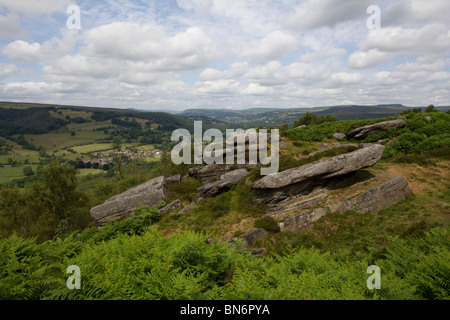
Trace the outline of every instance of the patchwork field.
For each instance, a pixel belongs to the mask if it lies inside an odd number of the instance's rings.
[[[0,167],[0,184],[7,183],[14,180],[23,178],[24,176],[23,170],[25,166],[13,167],[7,166],[3,166],[5,167]],[[30,166],[35,173],[36,171],[38,166],[36,165],[30,165]]]

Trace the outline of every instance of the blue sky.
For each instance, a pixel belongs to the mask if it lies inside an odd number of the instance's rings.
[[[0,0],[0,100],[156,110],[182,110],[192,108],[239,109],[255,107],[311,107],[332,105],[401,103],[409,106],[450,105],[450,98],[450,0],[400,0],[396,1],[348,0],[175,0],[166,1]],[[67,8],[73,4],[80,8],[81,30],[67,29]],[[371,4],[381,8],[381,29],[371,30],[366,26],[371,14],[366,11]]]

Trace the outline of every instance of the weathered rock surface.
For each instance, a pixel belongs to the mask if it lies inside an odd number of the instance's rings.
[[[412,191],[407,182],[402,176],[395,176],[377,186],[373,187],[359,195],[352,198],[350,197],[341,201],[337,207],[330,206],[331,212],[344,212],[354,210],[360,213],[369,213],[376,214],[381,210],[389,207],[411,195]]]
[[[121,219],[129,217],[133,214],[133,210],[142,206],[148,206],[151,208],[155,207],[162,201],[166,201],[168,193],[166,179],[163,177],[158,177],[118,195],[106,200],[104,204],[98,206],[91,209],[90,213],[94,220],[101,226],[105,225],[109,220],[118,218]]]
[[[251,252],[251,254],[256,256],[261,255],[264,253],[265,253],[266,249],[264,248],[261,248],[257,249],[253,249]]]
[[[167,185],[168,184],[175,183],[180,183],[182,179],[181,175],[179,174],[171,177],[166,178]]]
[[[382,159],[385,147],[380,145],[370,144],[364,144],[362,149],[333,157],[324,159],[307,164],[303,166],[286,170],[273,175],[267,176],[253,183],[252,188],[255,198],[257,202],[267,203],[281,201],[287,197],[284,195],[300,194],[307,189],[312,190],[316,186],[326,182],[327,179],[348,174],[355,171],[372,166]]]
[[[263,229],[256,229],[256,230],[240,236],[237,239],[243,240],[244,244],[243,250],[247,250],[251,248],[255,245],[256,241],[261,239],[265,237],[267,235],[267,231]],[[235,240],[231,240],[227,243],[230,247],[235,244]]]
[[[220,180],[208,183],[197,189],[197,194],[196,199],[205,198],[210,198],[219,195],[219,194],[229,190],[232,186],[236,184],[249,173],[246,169],[239,169],[233,171],[222,174]]]
[[[190,205],[180,210],[178,213],[182,214],[186,214],[195,209],[197,207],[193,205]]]
[[[354,210],[362,214],[369,213],[376,214],[381,210],[387,208],[411,195],[412,191],[404,177],[398,176],[396,177],[383,177],[385,179],[380,179],[382,177],[375,177],[371,180],[383,180],[374,186],[355,194],[342,198],[334,198],[326,195],[325,199],[321,198],[322,205],[312,209],[300,206],[297,211],[293,210],[290,211],[290,216],[286,217],[288,211],[278,212],[275,210],[270,214],[275,220],[279,221],[281,231],[292,231],[297,232],[307,227],[327,214],[341,213]],[[375,181],[366,181],[366,184],[373,185]]]
[[[386,121],[371,125],[369,125],[352,130],[346,133],[346,136],[350,138],[359,139],[363,139],[370,135],[374,134],[393,128],[401,128],[406,127],[407,124],[405,120],[401,119],[396,119],[398,120]]]
[[[158,212],[162,214],[166,214],[173,211],[177,210],[181,210],[185,208],[180,200],[175,200],[175,201],[158,210]]]
[[[190,176],[202,182],[203,184],[208,183],[215,179],[219,179],[221,175],[237,169],[242,169],[248,166],[246,165],[238,165],[216,164],[210,164],[212,165],[198,166],[194,167],[189,170],[189,176]]]
[[[279,143],[279,147],[282,148],[288,148],[289,146],[284,140],[280,140]]]
[[[359,148],[359,146],[355,144],[339,144],[319,150],[311,153],[307,156],[305,157],[308,159],[320,154],[326,152],[338,149],[346,150],[349,151],[353,149],[353,150]]]
[[[333,136],[333,138],[337,140],[341,140],[346,138],[346,135],[343,133],[335,133]]]

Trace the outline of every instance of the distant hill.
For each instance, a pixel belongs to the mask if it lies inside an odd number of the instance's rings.
[[[270,108],[251,108],[243,110],[208,109],[191,109],[180,112],[170,111],[152,111],[136,110],[132,108],[125,109],[103,108],[47,104],[0,102],[0,135],[7,136],[18,134],[37,134],[50,132],[61,128],[68,124],[65,118],[57,117],[56,113],[61,110],[70,110],[78,112],[85,112],[88,121],[96,121],[101,122],[115,119],[132,118],[141,119],[145,122],[149,122],[154,127],[159,125],[161,130],[167,132],[184,127],[193,133],[194,120],[202,120],[204,129],[215,128],[220,130],[241,128],[245,129],[257,127],[277,127],[286,123],[291,125],[308,112],[324,115],[329,114],[335,116],[339,120],[356,120],[382,118],[398,115],[409,108],[400,104],[368,105],[351,105],[329,106],[310,108],[292,108],[288,109]],[[450,110],[449,106],[436,107],[441,111]]]
[[[73,120],[62,119],[58,116],[58,112],[68,110],[76,112],[85,112],[87,116],[87,121],[96,121],[101,122],[115,119],[130,118],[142,119],[150,122],[150,125],[159,125],[162,131],[172,131],[183,127],[193,133],[194,124],[194,120],[202,120],[205,129],[212,128],[225,129],[229,126],[221,120],[199,114],[200,115],[185,116],[172,114],[164,112],[146,112],[130,109],[97,108],[93,107],[46,104],[4,102],[0,102],[0,136],[10,136],[18,134],[40,134],[47,133],[61,128],[68,124]]]
[[[201,115],[223,121],[239,125],[245,128],[263,126],[279,126],[286,123],[292,126],[294,122],[308,112],[315,113],[323,115],[328,114],[335,116],[340,120],[348,120],[369,119],[382,118],[397,115],[409,108],[399,104],[392,104],[390,105],[364,106],[360,105],[333,106],[310,108],[294,108],[290,109],[262,108],[256,108],[244,110],[225,110],[203,109],[192,109],[183,111],[178,115],[189,116],[196,116]]]
[[[402,105],[389,105],[367,106],[337,106],[331,107],[323,111],[317,112],[315,113],[322,115],[330,114],[337,117],[338,120],[351,120],[372,119],[381,118],[398,115],[404,111],[409,108]]]

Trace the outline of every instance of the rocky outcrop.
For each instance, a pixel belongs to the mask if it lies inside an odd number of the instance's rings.
[[[344,212],[354,210],[360,213],[369,213],[376,214],[381,210],[389,207],[411,195],[412,191],[407,182],[401,175],[396,177],[388,177],[388,180],[367,190],[356,196],[352,197],[348,197],[341,201],[335,206],[329,206],[332,213],[337,212]]]
[[[301,194],[304,192],[311,193],[307,190],[312,190],[316,187],[328,183],[330,178],[341,176],[372,166],[382,159],[385,147],[380,145],[370,144],[364,144],[362,149],[313,162],[300,167],[293,168],[273,175],[267,176],[253,183],[252,188],[256,202],[267,203],[279,202],[289,196]]]
[[[189,176],[190,176],[200,181],[204,184],[211,182],[212,180],[219,179],[221,175],[237,169],[241,169],[246,167],[246,165],[238,165],[216,164],[210,164],[212,165],[198,166],[194,167],[189,170]]]
[[[315,208],[309,208],[301,205],[294,210],[290,210],[290,215],[287,215],[287,211],[279,212],[274,211],[270,214],[279,223],[281,231],[292,231],[297,232],[307,227],[327,214],[340,213],[354,210],[362,214],[369,213],[376,214],[381,210],[387,208],[411,195],[412,191],[404,177],[399,176],[395,177],[374,177],[375,180],[368,184],[376,185],[364,190],[358,188],[357,193],[344,198],[334,197],[326,193],[322,194],[320,200],[321,205]]]
[[[177,210],[181,210],[185,208],[180,200],[176,200],[157,211],[162,214],[166,214],[173,211]]]
[[[240,236],[236,239],[243,240],[244,243],[243,250],[247,250],[251,248],[255,245],[256,241],[262,239],[267,235],[267,231],[263,229],[256,229],[256,230]],[[235,244],[235,240],[231,240],[228,242],[228,246],[230,246],[230,247]]]
[[[368,136],[374,134],[393,128],[404,128],[407,124],[405,120],[401,119],[396,119],[398,120],[386,121],[382,122],[371,125],[364,126],[350,131],[346,133],[346,137],[353,139],[364,139]]]
[[[333,136],[333,138],[337,140],[341,140],[346,138],[346,135],[343,133],[335,133]]]
[[[360,148],[358,145],[354,144],[337,144],[337,145],[325,148],[311,153],[306,156],[306,159],[309,159],[322,153],[329,152],[327,151],[339,150],[337,149],[343,150],[347,152]]]
[[[100,227],[105,225],[110,219],[123,219],[133,215],[133,210],[142,206],[148,206],[152,208],[156,207],[161,201],[166,201],[168,193],[166,179],[163,177],[159,177],[151,180],[145,183],[113,197],[105,201],[105,203],[91,209],[90,214]]]
[[[197,195],[195,199],[198,201],[203,198],[211,198],[229,190],[232,186],[236,184],[249,173],[246,169],[239,169],[229,172],[225,173],[221,175],[220,180],[208,183],[197,189]]]
[[[167,184],[178,183],[180,183],[182,179],[181,175],[179,174],[171,177],[166,178],[166,180]]]
[[[222,145],[218,144],[217,146],[222,148],[222,151],[216,150],[211,152],[211,156],[220,158],[223,157],[223,164],[197,165],[189,170],[188,175],[200,181],[204,184],[219,178],[222,174],[238,169],[253,168],[261,164],[260,163],[252,164],[248,162],[248,155],[246,155],[244,164],[238,164],[238,159],[237,152],[238,154],[237,141],[245,141],[245,143],[243,151],[248,152],[259,152],[260,145],[256,144],[256,140],[250,143],[250,137],[247,135],[238,134],[234,136],[235,141],[224,141]],[[227,164],[227,152],[231,152],[233,159],[232,164]],[[271,144],[273,136],[267,132],[266,138],[267,144]]]
[[[196,208],[196,206],[192,205],[188,205],[190,206],[187,206],[179,211],[178,213],[181,214],[186,214],[190,212]]]
[[[362,147],[350,144],[330,147],[318,151],[309,155],[310,158],[324,152],[338,148],[351,151],[340,155],[320,160],[295,168],[290,169],[261,179],[251,184],[255,202],[267,204],[267,215],[271,216],[279,224],[281,231],[300,231],[327,214],[354,210],[360,213],[375,213],[392,205],[410,195],[411,191],[404,177],[392,177],[385,175],[374,175],[367,171],[361,170],[372,166],[382,159],[385,147],[377,144],[363,144]]]

